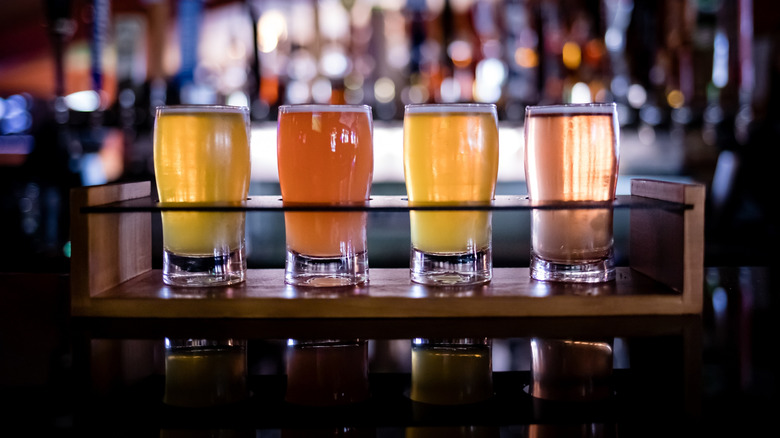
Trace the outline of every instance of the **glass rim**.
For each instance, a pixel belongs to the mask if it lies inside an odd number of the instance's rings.
[[[424,113],[440,113],[463,112],[467,110],[471,112],[490,113],[497,112],[497,106],[492,103],[475,103],[435,103],[409,104],[405,105],[405,113],[413,114]]]
[[[172,105],[159,105],[155,107],[155,113],[167,113],[171,112],[178,113],[193,113],[212,112],[216,113],[220,112],[233,113],[249,113],[249,108],[245,106],[236,106],[216,104],[176,104]]]
[[[527,106],[525,110],[526,115],[579,114],[611,114],[615,112],[618,105],[614,102],[595,102],[593,103],[577,103]]]
[[[278,107],[279,113],[310,113],[317,112],[371,112],[371,106],[364,104],[285,104]]]

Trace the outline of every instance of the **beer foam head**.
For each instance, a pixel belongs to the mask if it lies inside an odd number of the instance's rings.
[[[616,103],[591,103],[587,104],[567,104],[557,105],[535,106],[530,106],[526,107],[526,115],[530,116],[543,115],[572,115],[576,114],[581,115],[610,115],[614,113],[616,109]]]
[[[248,113],[248,108],[243,106],[213,105],[165,105],[161,106],[157,106],[156,109],[158,114],[163,113],[175,113],[179,114],[198,113]]]
[[[445,113],[496,113],[496,105],[483,103],[453,103],[451,104],[410,104],[405,106],[405,113],[408,114]]]
[[[294,105],[283,105],[279,107],[279,113],[311,113],[334,112],[357,112],[361,113],[370,112],[371,107],[367,105],[341,105],[319,104],[298,104]]]

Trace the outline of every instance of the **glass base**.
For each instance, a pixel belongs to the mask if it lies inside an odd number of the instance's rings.
[[[224,286],[239,283],[245,280],[247,266],[246,263],[245,250],[243,247],[227,254],[219,254],[204,256],[178,255],[164,249],[163,258],[163,279],[164,283],[172,286],[201,287]]]
[[[447,254],[427,253],[413,247],[411,255],[411,280],[416,283],[427,285],[452,286],[484,284],[492,280],[492,253],[490,248],[475,252]]]
[[[287,254],[285,273],[285,283],[296,286],[327,287],[349,286],[361,284],[368,281],[368,259],[367,252],[335,257],[316,257],[304,255],[288,249]]]
[[[552,281],[578,283],[598,283],[610,281],[615,279],[615,269],[613,253],[610,251],[607,257],[603,259],[578,263],[562,263],[545,260],[535,254],[531,253],[530,270],[530,276],[534,279],[544,281]]]

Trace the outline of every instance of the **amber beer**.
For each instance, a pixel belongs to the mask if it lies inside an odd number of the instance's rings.
[[[407,194],[411,205],[447,207],[476,202],[488,203],[494,198],[498,167],[498,131],[496,107],[491,104],[424,104],[406,106],[404,120],[404,165]],[[489,211],[412,211],[410,215],[412,250],[410,265],[412,281],[423,284],[444,285],[477,284],[490,281],[492,274],[491,241],[491,216]]]
[[[526,108],[525,131],[525,171],[529,197],[534,204],[550,201],[612,201],[615,197],[618,170],[619,132],[615,104],[581,104],[532,107]],[[531,275],[534,279],[579,282],[599,282],[614,279],[612,207],[584,209],[536,209],[532,210],[531,255]]]
[[[250,179],[249,115],[246,107],[191,105],[187,106],[163,106],[157,108],[154,131],[154,164],[157,189],[161,205],[197,206],[222,205],[238,205],[248,197]],[[245,212],[221,212],[163,211],[162,218],[164,248],[163,279],[166,284],[185,286],[211,286],[233,284],[244,280],[246,269],[245,242]]]
[[[278,171],[283,202],[288,205],[325,204],[344,205],[365,203],[369,198],[373,172],[373,124],[370,107],[363,105],[287,105],[279,108],[277,140]],[[366,244],[366,213],[362,212],[285,212],[287,252],[285,281],[289,284],[312,286],[338,286],[360,284],[368,280],[368,260]]]

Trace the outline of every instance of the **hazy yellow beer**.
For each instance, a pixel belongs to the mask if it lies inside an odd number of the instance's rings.
[[[154,166],[159,199],[162,205],[186,205],[239,204],[247,199],[250,179],[249,123],[248,109],[239,107],[190,105],[157,107],[154,134]],[[224,285],[243,281],[246,269],[244,234],[245,212],[185,212],[163,211],[162,216],[164,251],[163,279],[167,284],[190,286]]]
[[[527,108],[525,123],[525,171],[529,197],[532,202],[561,201],[612,201],[615,197],[618,168],[618,126],[615,104],[585,104],[581,105],[559,105]],[[581,282],[599,282],[614,279],[612,215],[612,208],[593,208],[589,209],[536,209],[532,211],[531,254],[531,276],[536,279]]]
[[[496,106],[489,104],[449,104],[445,105],[407,105],[404,118],[404,165],[407,194],[411,205],[430,205],[453,206],[466,202],[489,202],[494,198],[498,166],[498,132]],[[491,215],[489,211],[410,211],[412,253],[411,269],[413,281],[426,284],[474,284],[489,281],[492,273],[491,246]]]

